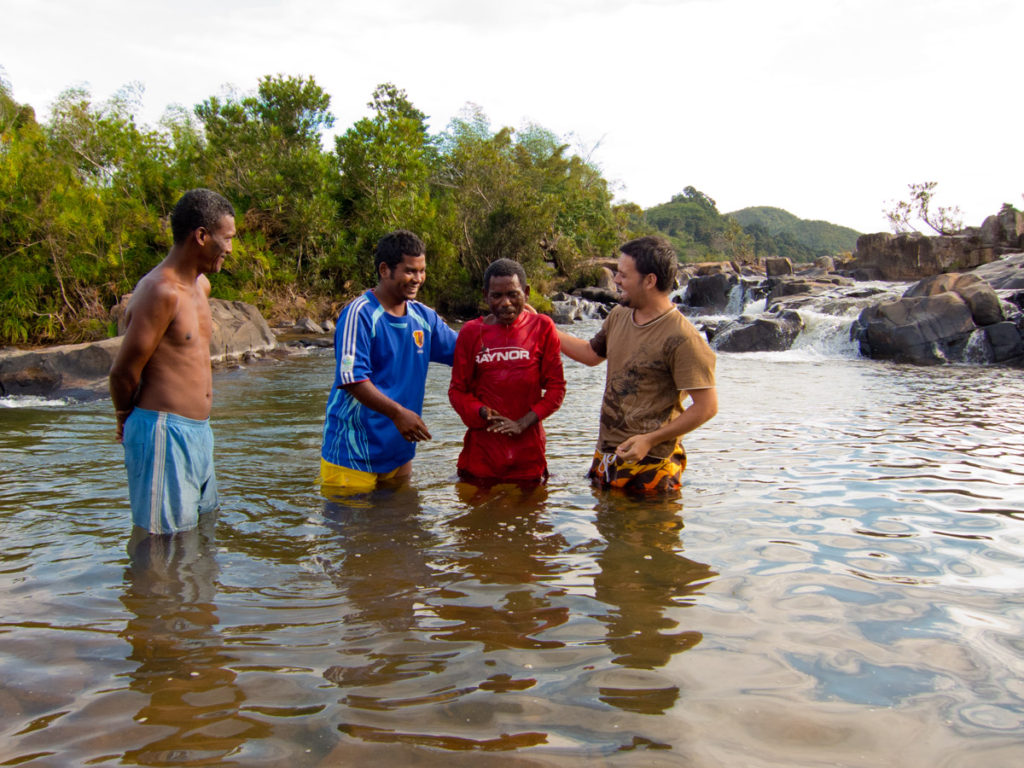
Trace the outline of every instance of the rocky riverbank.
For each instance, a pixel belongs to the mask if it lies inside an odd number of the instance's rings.
[[[0,350],[0,396],[43,396],[61,398],[92,399],[106,395],[109,370],[124,337],[118,336],[97,342],[57,346],[34,350]],[[266,355],[277,350],[278,341],[267,322],[253,306],[243,302],[210,299],[213,333],[210,346],[211,362],[220,365]]]
[[[867,235],[858,240],[858,251],[844,263],[825,258],[798,270],[785,259],[770,259],[762,265],[709,264],[696,266],[679,295],[682,308],[703,328],[714,348],[727,352],[778,351],[789,349],[805,329],[809,315],[824,315],[845,319],[850,339],[856,341],[863,356],[924,365],[959,362],[1024,366],[1024,223],[1018,214],[1011,229],[998,229],[988,220],[985,231],[1000,233],[996,241],[978,241],[974,236],[961,238],[960,246],[951,246],[948,238],[895,235]],[[877,279],[880,272],[901,276],[903,282]]]
[[[770,259],[758,264],[717,262],[683,267],[675,300],[705,333],[714,349],[724,352],[782,351],[792,348],[813,319],[828,315],[857,346],[864,357],[927,365],[954,362],[1024,366],[1024,214],[1009,209],[956,237],[874,234],[860,237],[856,251],[845,262],[823,257],[811,265],[796,267],[786,259]],[[109,369],[121,343],[121,336],[96,342],[58,346],[35,350],[0,350],[0,397],[33,395],[85,399],[105,396]],[[210,346],[211,360],[218,365],[286,352],[292,346],[330,346],[333,323],[305,318],[273,329],[254,306],[241,302],[212,299],[214,331]],[[602,263],[599,284],[551,298],[555,322],[566,325],[584,317],[604,317],[617,299],[611,262]],[[120,324],[124,301],[112,313]]]

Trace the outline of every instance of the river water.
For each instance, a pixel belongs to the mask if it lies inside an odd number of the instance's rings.
[[[720,416],[688,439],[689,466],[681,499],[645,502],[591,490],[583,478],[593,447],[604,371],[567,362],[567,402],[547,423],[552,478],[545,489],[474,489],[453,480],[463,430],[446,404],[447,368],[431,370],[425,414],[435,439],[419,448],[412,486],[342,503],[325,503],[314,484],[324,403],[332,379],[330,350],[216,374],[213,421],[223,509],[192,534],[145,539],[127,555],[129,527],[124,473],[108,400],[87,403],[3,402],[0,408],[0,765],[475,766],[1020,766],[1024,760],[1024,381],[1020,370],[958,366],[915,368],[855,359],[847,347],[805,345],[788,353],[719,355]],[[585,337],[597,327],[591,320],[574,328]]]

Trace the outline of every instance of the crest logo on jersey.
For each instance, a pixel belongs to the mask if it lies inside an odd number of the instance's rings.
[[[414,330],[412,334],[414,341],[418,348],[423,348],[424,340],[424,330]]]

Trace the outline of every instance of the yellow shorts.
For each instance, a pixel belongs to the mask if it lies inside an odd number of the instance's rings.
[[[323,495],[342,493],[363,493],[372,491],[376,488],[379,481],[387,481],[395,479],[404,467],[399,467],[387,473],[376,473],[362,471],[336,465],[321,458],[320,476],[319,481]]]

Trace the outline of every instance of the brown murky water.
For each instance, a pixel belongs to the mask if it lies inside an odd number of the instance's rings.
[[[0,408],[0,715],[0,765],[305,766],[363,765],[654,766],[1016,766],[1024,764],[1024,381],[1020,371],[969,368],[913,369],[840,359],[816,361],[781,355],[720,357],[721,415],[689,440],[690,465],[681,499],[648,503],[592,491],[582,478],[593,443],[603,371],[567,364],[569,392],[564,408],[548,422],[551,483],[530,493],[507,485],[484,493],[453,481],[463,431],[446,404],[447,369],[432,371],[425,414],[436,439],[420,448],[411,487],[345,503],[323,502],[313,483],[332,357],[315,355],[217,375],[214,423],[223,508],[193,534],[144,540],[129,559],[126,491],[108,403]]]

